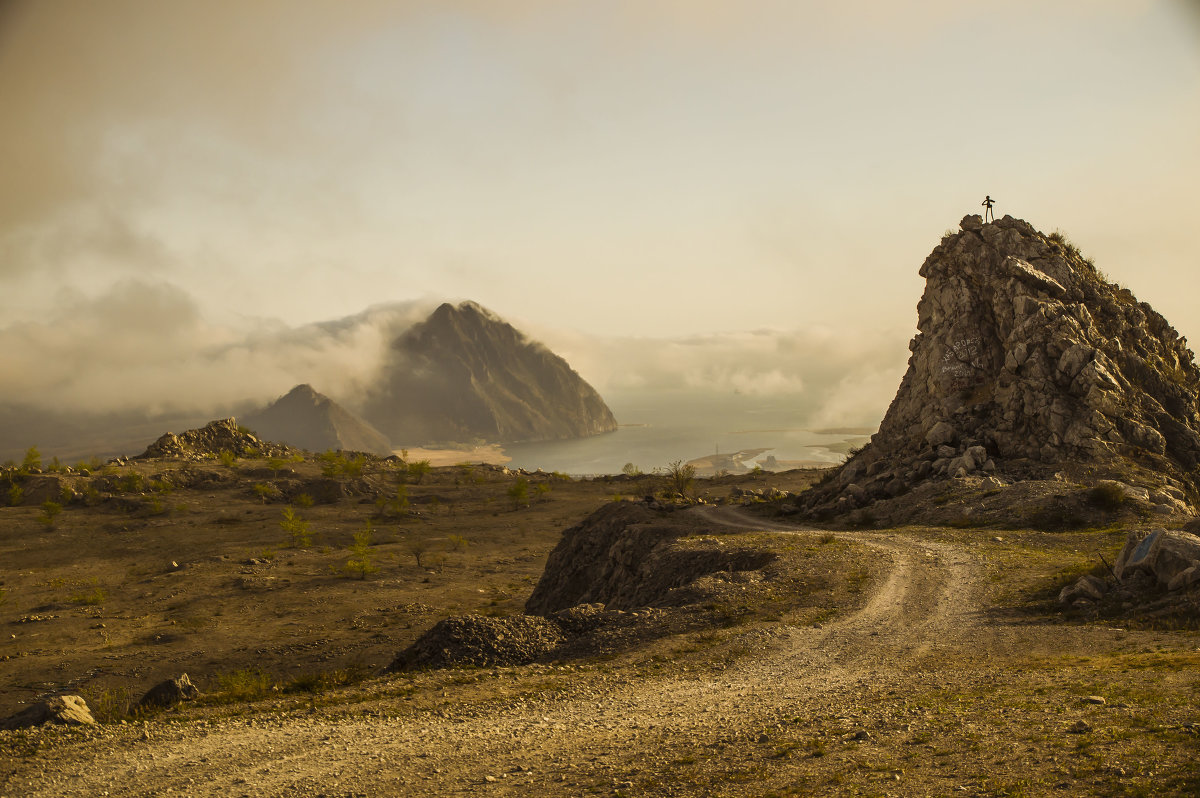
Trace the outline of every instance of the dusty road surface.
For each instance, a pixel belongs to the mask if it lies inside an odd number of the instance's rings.
[[[989,600],[1002,569],[983,543],[887,531],[835,533],[873,547],[888,564],[861,608],[817,625],[770,624],[692,638],[688,656],[450,673],[426,691],[406,692],[385,679],[352,702],[307,708],[263,708],[107,727],[3,763],[0,796],[186,795],[190,796],[567,795],[972,795],[1193,794],[1197,786],[1195,726],[1196,637],[1186,632],[1144,632],[1004,614]],[[731,510],[709,509],[709,521],[813,540],[820,534],[752,520]]]

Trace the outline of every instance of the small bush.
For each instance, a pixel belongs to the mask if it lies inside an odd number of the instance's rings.
[[[38,516],[38,520],[50,530],[54,527],[56,519],[61,513],[63,509],[62,505],[51,500],[48,500],[42,504],[42,513]]]
[[[79,591],[70,595],[67,599],[72,603],[82,605],[92,606],[101,604],[107,599],[107,593],[100,587],[98,586],[89,591]]]
[[[18,484],[15,483],[10,486],[7,496],[9,505],[14,507],[20,505],[24,499],[24,489]]]
[[[295,503],[300,506],[306,508],[314,506],[314,499],[309,493],[301,493],[296,498]]]
[[[349,548],[351,556],[344,565],[344,571],[349,575],[356,575],[361,579],[365,579],[367,575],[377,572],[379,568],[373,563],[374,555],[370,548],[373,529],[371,522],[367,520],[363,529],[354,534],[354,543]]]
[[[289,535],[291,548],[305,548],[311,545],[312,540],[308,522],[303,520],[295,514],[293,508],[289,506],[283,509],[280,524],[281,528]]]
[[[235,703],[256,700],[266,695],[273,686],[273,681],[269,674],[259,668],[247,668],[217,674],[216,678],[220,695],[209,697],[219,703]]]
[[[32,446],[26,452],[20,469],[27,472],[34,469],[41,469],[42,462],[40,453],[36,446]]]
[[[413,479],[416,484],[420,484],[424,477],[432,471],[432,466],[430,460],[420,460],[409,463],[407,467],[407,472]]]
[[[218,460],[224,467],[232,469],[234,468],[237,460],[237,455],[232,451],[226,449],[221,451],[218,456]]]
[[[690,464],[685,464],[677,460],[668,465],[666,473],[667,483],[667,491],[672,494],[678,494],[686,497],[691,489],[695,476],[695,467]]]
[[[1125,503],[1127,499],[1126,493],[1122,487],[1113,483],[1101,483],[1088,490],[1088,500],[1092,505],[1104,510],[1111,511],[1119,510]]]
[[[470,546],[470,542],[463,536],[455,534],[448,535],[447,540],[452,550],[456,552],[463,552]]]
[[[529,482],[523,477],[518,479],[507,491],[507,495],[512,502],[514,510],[529,505]]]

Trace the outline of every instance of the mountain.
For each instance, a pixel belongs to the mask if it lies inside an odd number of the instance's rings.
[[[1185,500],[1197,500],[1196,466],[1200,461],[1200,372],[1186,343],[1164,318],[1128,290],[1112,284],[1060,234],[1046,235],[1012,216],[987,224],[974,214],[962,219],[959,232],[946,235],[920,268],[927,285],[918,306],[918,334],[911,340],[909,366],[877,434],[832,479],[804,495],[803,509],[837,513],[907,494],[933,482],[952,489],[973,477],[991,477],[996,488],[1015,481],[1070,475],[1072,483],[1104,475],[1147,486],[1139,491],[1158,505],[1186,512]]]
[[[381,378],[364,403],[362,415],[398,445],[478,441],[512,442],[576,438],[616,430],[616,420],[602,398],[561,358],[472,301],[456,305],[442,304],[424,321],[413,326],[393,342]]]
[[[254,431],[260,439],[284,443],[316,453],[330,449],[356,451],[387,455],[391,454],[392,448],[387,438],[367,422],[306,384],[301,384],[262,410],[243,416],[242,423]]]

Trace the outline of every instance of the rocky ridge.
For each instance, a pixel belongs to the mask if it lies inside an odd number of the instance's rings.
[[[241,427],[234,418],[213,420],[203,427],[177,434],[169,432],[162,435],[135,459],[166,458],[189,460],[202,460],[217,456],[227,451],[238,457],[246,455],[261,456],[279,456],[289,454],[291,450],[285,446],[260,440],[257,436]]]
[[[1126,289],[1111,284],[1060,234],[1045,235],[1022,220],[1008,216],[987,225],[974,215],[963,218],[960,231],[946,236],[920,267],[927,286],[918,306],[918,332],[911,342],[909,366],[877,434],[834,477],[803,496],[798,509],[814,515],[837,515],[903,495],[934,482],[986,479],[994,489],[1024,479],[1045,479],[1064,470],[1143,482],[1149,503],[1186,514],[1198,495],[1194,468],[1200,461],[1200,375],[1186,342],[1160,315]]]

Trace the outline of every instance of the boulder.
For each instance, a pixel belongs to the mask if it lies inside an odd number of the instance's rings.
[[[155,685],[138,701],[138,706],[145,708],[167,708],[195,698],[199,695],[199,691],[190,680],[187,674],[183,673],[176,677],[167,679]]]
[[[1169,587],[1175,577],[1200,562],[1200,537],[1187,532],[1174,530],[1156,529],[1142,535],[1135,531],[1130,533],[1114,567],[1114,572],[1118,579],[1125,580],[1135,574],[1140,573],[1153,577],[1162,587]]]
[[[83,698],[77,695],[63,695],[52,697],[34,704],[17,714],[0,721],[0,729],[11,730],[51,724],[71,726],[94,725],[95,721]]]
[[[953,444],[957,439],[958,435],[954,427],[944,420],[936,423],[926,434],[925,439],[928,444],[936,450],[940,446]]]
[[[1073,584],[1065,587],[1059,592],[1058,601],[1063,604],[1071,604],[1080,599],[1092,601],[1098,601],[1107,593],[1108,585],[1104,580],[1089,574],[1082,577]]]

